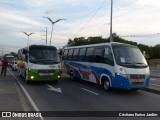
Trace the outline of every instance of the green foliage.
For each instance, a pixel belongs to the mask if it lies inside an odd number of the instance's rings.
[[[76,46],[85,45],[92,44],[103,43],[108,42],[107,39],[105,39],[100,36],[98,37],[90,37],[86,39],[84,37],[76,38],[72,39],[74,40],[69,39],[67,45],[68,46]]]
[[[17,54],[14,52],[10,52],[10,55],[14,55],[12,56],[17,57]]]
[[[153,58],[157,58],[160,59],[160,44],[157,45],[153,47],[152,46],[153,54]]]

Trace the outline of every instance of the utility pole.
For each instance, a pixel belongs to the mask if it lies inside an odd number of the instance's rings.
[[[46,33],[45,37],[46,35],[46,44],[47,46],[47,27],[43,27],[46,28],[46,30],[41,30],[44,31]]]
[[[111,0],[111,10],[110,23],[110,42],[113,42],[112,29],[112,14],[113,4],[113,0]]]

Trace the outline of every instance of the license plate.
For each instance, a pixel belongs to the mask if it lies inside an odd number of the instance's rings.
[[[52,73],[39,73],[40,76],[51,76],[55,74]]]
[[[144,80],[140,80],[139,79],[135,80],[135,82],[144,82]]]

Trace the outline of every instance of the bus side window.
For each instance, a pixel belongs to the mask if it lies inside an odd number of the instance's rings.
[[[73,54],[73,59],[72,57],[73,61],[77,61],[78,59],[78,57],[79,49],[74,49]]]
[[[64,50],[63,56],[63,60],[67,60],[67,58],[68,50],[66,50],[68,49]]]
[[[93,55],[94,51],[94,48],[87,48],[87,50],[85,60],[87,62],[92,62]]]
[[[103,50],[105,49],[101,48],[95,48],[94,55],[94,62],[99,63],[103,63]]]
[[[68,60],[72,60],[73,49],[69,49],[68,54]]]
[[[79,61],[84,61],[85,59],[86,48],[81,48],[79,54]]]
[[[105,48],[104,57],[104,63],[108,64],[113,66],[114,64],[113,57],[110,49],[109,48]]]

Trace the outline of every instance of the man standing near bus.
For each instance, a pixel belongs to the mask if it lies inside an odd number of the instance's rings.
[[[3,60],[1,60],[2,64],[1,73],[1,77],[2,75],[6,76],[6,72],[8,64],[8,62],[4,56]]]

